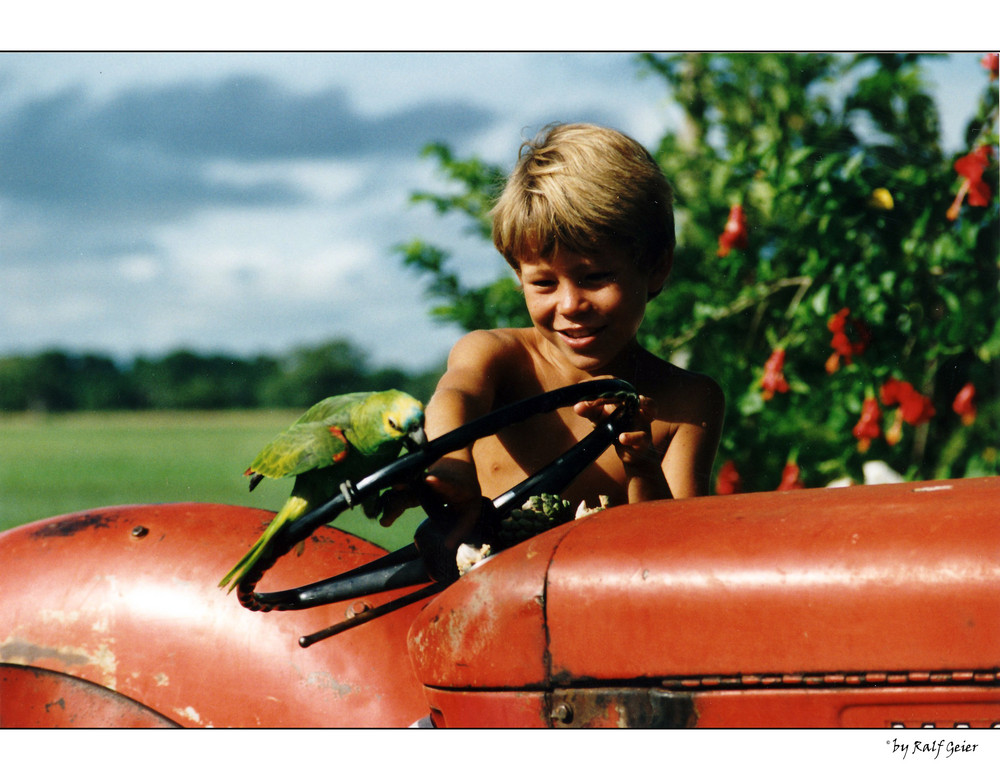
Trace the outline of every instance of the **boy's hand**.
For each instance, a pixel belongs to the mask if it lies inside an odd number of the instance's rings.
[[[660,470],[661,455],[654,450],[651,428],[651,424],[655,417],[653,399],[640,395],[637,410],[630,422],[633,430],[620,433],[615,448],[627,471],[631,468]],[[615,411],[618,403],[599,400],[577,402],[574,406],[574,412],[597,424]]]
[[[440,514],[444,511],[454,516],[459,526],[464,528],[463,520],[474,513],[477,520],[481,502],[481,494],[474,464],[461,459],[447,457],[434,464],[428,471],[423,482],[417,485],[403,484],[394,486],[379,497],[380,525],[390,527],[406,509],[420,505],[429,513]]]
[[[445,542],[448,547],[456,549],[472,530],[479,519],[482,508],[482,494],[474,463],[463,458],[445,457],[436,463],[428,472],[424,482],[432,496],[425,496],[425,508],[430,512],[443,512],[448,515],[454,524],[454,530],[450,533]]]
[[[393,486],[381,494],[378,499],[379,523],[384,527],[390,527],[401,515],[406,509],[419,505],[420,499],[417,491],[412,485],[405,484]]]
[[[421,504],[428,515],[446,515],[453,523],[453,529],[444,542],[451,549],[456,549],[474,528],[482,510],[482,496],[474,464],[461,458],[445,457],[430,468],[423,482],[417,486],[407,485],[395,486],[380,497],[380,524],[388,528],[407,509]]]
[[[654,447],[651,426],[656,417],[653,399],[640,395],[637,409],[630,422],[631,430],[620,433],[615,446],[616,452],[624,467],[626,480],[626,490],[629,503],[673,497],[666,479],[663,463],[663,454]],[[615,410],[617,404],[599,400],[582,402],[574,405],[574,412],[596,423],[601,421]]]

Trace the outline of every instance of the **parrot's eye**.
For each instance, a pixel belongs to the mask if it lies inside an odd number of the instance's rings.
[[[402,432],[401,428],[396,422],[393,418],[389,417],[387,420],[389,426],[394,430],[398,432]]]

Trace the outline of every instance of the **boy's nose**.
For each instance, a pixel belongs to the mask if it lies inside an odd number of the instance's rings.
[[[586,308],[587,302],[585,297],[580,289],[574,285],[564,285],[560,292],[558,300],[558,312],[563,315],[570,315]]]

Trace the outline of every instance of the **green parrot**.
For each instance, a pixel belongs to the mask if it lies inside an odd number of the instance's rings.
[[[290,496],[262,535],[218,585],[223,589],[228,583],[230,593],[268,548],[272,539],[281,528],[334,497],[345,480],[355,481],[389,464],[398,456],[405,441],[420,448],[427,442],[424,430],[424,406],[416,399],[401,391],[389,390],[382,392],[360,392],[329,397],[315,404],[285,431],[272,440],[256,457],[244,475],[250,477],[250,491],[264,478],[296,477]],[[377,515],[377,496],[362,504],[368,518]]]

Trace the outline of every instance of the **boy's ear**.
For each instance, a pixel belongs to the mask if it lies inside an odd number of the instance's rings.
[[[659,259],[650,270],[648,281],[648,294],[647,299],[650,300],[661,292],[665,284],[671,270],[673,261],[673,248],[669,248],[663,253]]]

